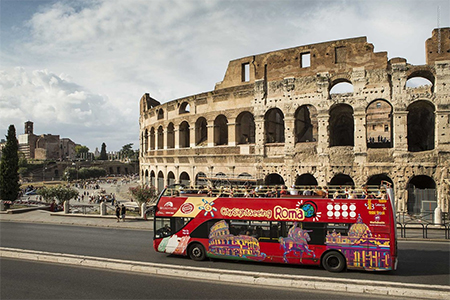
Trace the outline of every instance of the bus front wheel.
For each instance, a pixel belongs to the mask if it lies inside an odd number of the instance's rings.
[[[336,251],[330,251],[323,256],[322,260],[322,264],[325,269],[331,272],[341,272],[345,269],[346,265],[346,261],[343,255],[340,253]]]
[[[199,243],[194,243],[189,247],[188,252],[189,256],[192,260],[199,261],[205,260],[206,256],[206,253],[204,247]]]

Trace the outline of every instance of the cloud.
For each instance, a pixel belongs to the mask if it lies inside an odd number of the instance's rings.
[[[138,130],[133,119],[132,123],[125,120],[130,119],[124,111],[117,110],[109,104],[107,97],[92,92],[68,79],[63,75],[57,75],[46,70],[36,70],[28,73],[24,68],[16,68],[0,72],[0,85],[1,89],[0,108],[0,119],[6,123],[16,123],[19,118],[21,124],[27,120],[31,120],[36,124],[35,128],[41,130],[35,134],[49,133],[56,134],[71,138],[74,142],[84,144],[88,142],[101,146],[101,139],[90,135],[90,131],[95,131],[99,128],[107,128],[111,132],[127,135],[128,127],[134,127]],[[117,123],[117,118],[125,121]],[[18,134],[24,133],[17,129]],[[112,115],[118,117],[113,119]]]
[[[42,126],[50,133],[59,134],[91,147],[106,142],[109,149],[119,150],[122,145],[132,142],[137,147],[139,108],[139,100],[145,92],[162,102],[214,89],[215,83],[222,80],[229,61],[242,57],[291,47],[366,35],[369,43],[373,43],[376,51],[387,51],[389,58],[399,56],[407,58],[410,63],[422,65],[425,61],[424,44],[436,24],[437,5],[441,5],[441,26],[449,26],[449,2],[445,0],[419,1],[338,1],[266,1],[262,0],[244,1],[157,0],[53,1],[43,3],[23,24],[12,24],[14,34],[4,35],[7,40],[2,39],[2,93],[0,97],[1,113],[0,126],[6,129],[10,122],[21,124],[30,118],[34,121],[36,130]],[[13,69],[22,65],[24,69]],[[76,139],[71,133],[79,134]]]

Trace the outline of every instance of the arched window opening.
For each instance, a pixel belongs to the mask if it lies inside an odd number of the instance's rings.
[[[408,151],[413,152],[417,152],[430,150],[434,149],[435,131],[435,123],[434,106],[427,101],[418,101],[413,103],[408,107],[407,124],[407,128]]]
[[[392,130],[392,106],[388,102],[384,100],[379,99],[374,101],[367,107],[366,112],[366,125],[367,147],[370,148],[391,148],[393,143],[392,142],[393,133]]]
[[[309,174],[303,174],[299,176],[297,176],[295,183],[296,186],[317,186],[318,184],[317,180],[316,179],[313,175]]]
[[[145,130],[144,141],[144,147],[143,152],[146,153],[149,149],[149,133],[148,129]]]
[[[164,188],[165,187],[164,182],[164,176],[162,171],[159,171],[158,174],[158,181],[157,186],[158,192],[161,192]]]
[[[183,102],[180,106],[179,110],[179,114],[183,114],[191,112],[190,111],[190,106],[188,102]]]
[[[156,187],[156,186],[155,182],[156,178],[154,171],[151,171],[150,174],[150,184],[151,186]]]
[[[167,177],[167,183],[168,185],[172,185],[175,184],[175,176],[173,172],[171,171],[169,171]]]
[[[143,170],[143,181],[144,185],[149,185],[149,174],[148,170],[145,170],[145,173]]]
[[[377,175],[372,175],[368,180],[366,184],[369,187],[379,187],[383,181],[386,181],[390,183],[392,187],[394,187],[392,179],[390,178],[385,174],[375,174]]]
[[[164,131],[162,126],[159,126],[157,136],[158,134],[158,139],[157,137],[158,142],[157,145],[158,149],[163,149],[164,147]]]
[[[414,93],[433,93],[434,91],[434,84],[435,78],[433,74],[428,70],[420,70],[414,72],[408,76],[408,78],[406,82],[406,89]]]
[[[159,120],[164,119],[164,111],[163,109],[159,109],[158,111],[157,118]]]
[[[342,174],[338,174],[334,176],[329,183],[329,185],[336,186],[354,186],[354,182],[350,176],[348,175]]]
[[[190,180],[190,178],[188,174],[189,173],[183,172],[180,175],[180,184],[184,185],[188,187],[191,185]]]
[[[407,186],[408,193],[407,206],[407,210],[408,214],[417,216],[418,214],[424,219],[431,221],[433,221],[433,213],[437,205],[436,184],[434,180],[428,176],[424,175],[413,176]]]
[[[282,176],[276,173],[271,173],[265,177],[265,185],[284,185],[285,183],[285,182]]]
[[[196,176],[195,183],[196,186],[208,186],[208,183],[206,174],[202,172],[198,172]]]
[[[175,141],[174,124],[170,122],[167,128],[167,148],[169,149],[173,149],[175,145]]]
[[[198,146],[207,146],[207,122],[205,118],[203,117],[201,117],[196,121],[195,126],[195,144]]]
[[[330,95],[337,94],[352,94],[353,92],[353,86],[350,82],[344,81],[346,82],[339,82],[333,85],[331,89],[330,90]]]
[[[284,132],[285,128],[284,121],[284,116],[280,109],[274,108],[268,111],[265,116],[265,137],[266,143],[285,143],[285,137]]]
[[[184,121],[180,124],[179,135],[179,147],[182,148],[188,148],[190,145],[190,129],[189,124],[185,121]]]
[[[318,131],[317,111],[314,106],[308,105],[303,105],[296,110],[295,117],[295,139],[296,143],[310,142],[317,141]]]
[[[330,143],[330,147],[337,146],[354,146],[354,127],[353,110],[351,106],[344,104],[338,104],[330,110],[329,126],[330,138],[329,136]]]
[[[150,150],[154,150],[155,148],[155,129],[152,127],[150,131]]]
[[[227,118],[223,115],[219,115],[215,120],[214,123],[214,139],[215,145],[227,145],[228,143],[228,122]]]
[[[241,112],[236,119],[236,133],[237,143],[240,144],[254,144],[255,142],[255,128],[254,115],[249,112]]]

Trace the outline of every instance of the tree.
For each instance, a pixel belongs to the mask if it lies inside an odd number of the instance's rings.
[[[82,154],[87,154],[89,152],[89,148],[87,146],[77,145],[75,147],[76,156],[79,158],[80,158],[84,155]]]
[[[106,145],[107,144],[103,143],[102,142],[101,149],[99,160],[107,160],[108,158],[106,151]]]
[[[124,145],[120,151],[119,152],[121,158],[129,158],[129,159],[133,158],[135,153],[132,149],[133,142],[128,144]]]
[[[143,186],[139,186],[135,187],[130,187],[129,190],[132,196],[139,205],[139,208],[141,208],[142,203],[146,203],[151,202],[156,199],[156,190],[154,186],[150,186],[141,187]]]
[[[64,187],[66,186],[58,185],[60,186],[52,187],[43,187],[39,189],[38,188],[37,194],[43,197],[45,201],[49,203],[56,198],[57,201],[58,199],[59,204],[63,204],[64,202],[74,198],[78,196],[78,191],[72,188]]]
[[[18,170],[19,168],[18,143],[16,136],[15,126],[10,124],[6,138],[6,143],[2,151],[2,155],[0,163],[0,199],[7,200],[16,200],[20,191],[19,176]]]

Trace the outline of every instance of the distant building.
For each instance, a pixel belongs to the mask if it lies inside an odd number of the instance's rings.
[[[33,131],[33,122],[27,121],[24,128],[24,134],[18,135],[19,151],[25,154],[25,157],[29,159],[35,159],[46,160],[46,159],[63,161],[66,160],[74,160],[76,156],[75,148],[76,144],[69,138],[62,138],[58,135],[48,134],[36,135]]]

